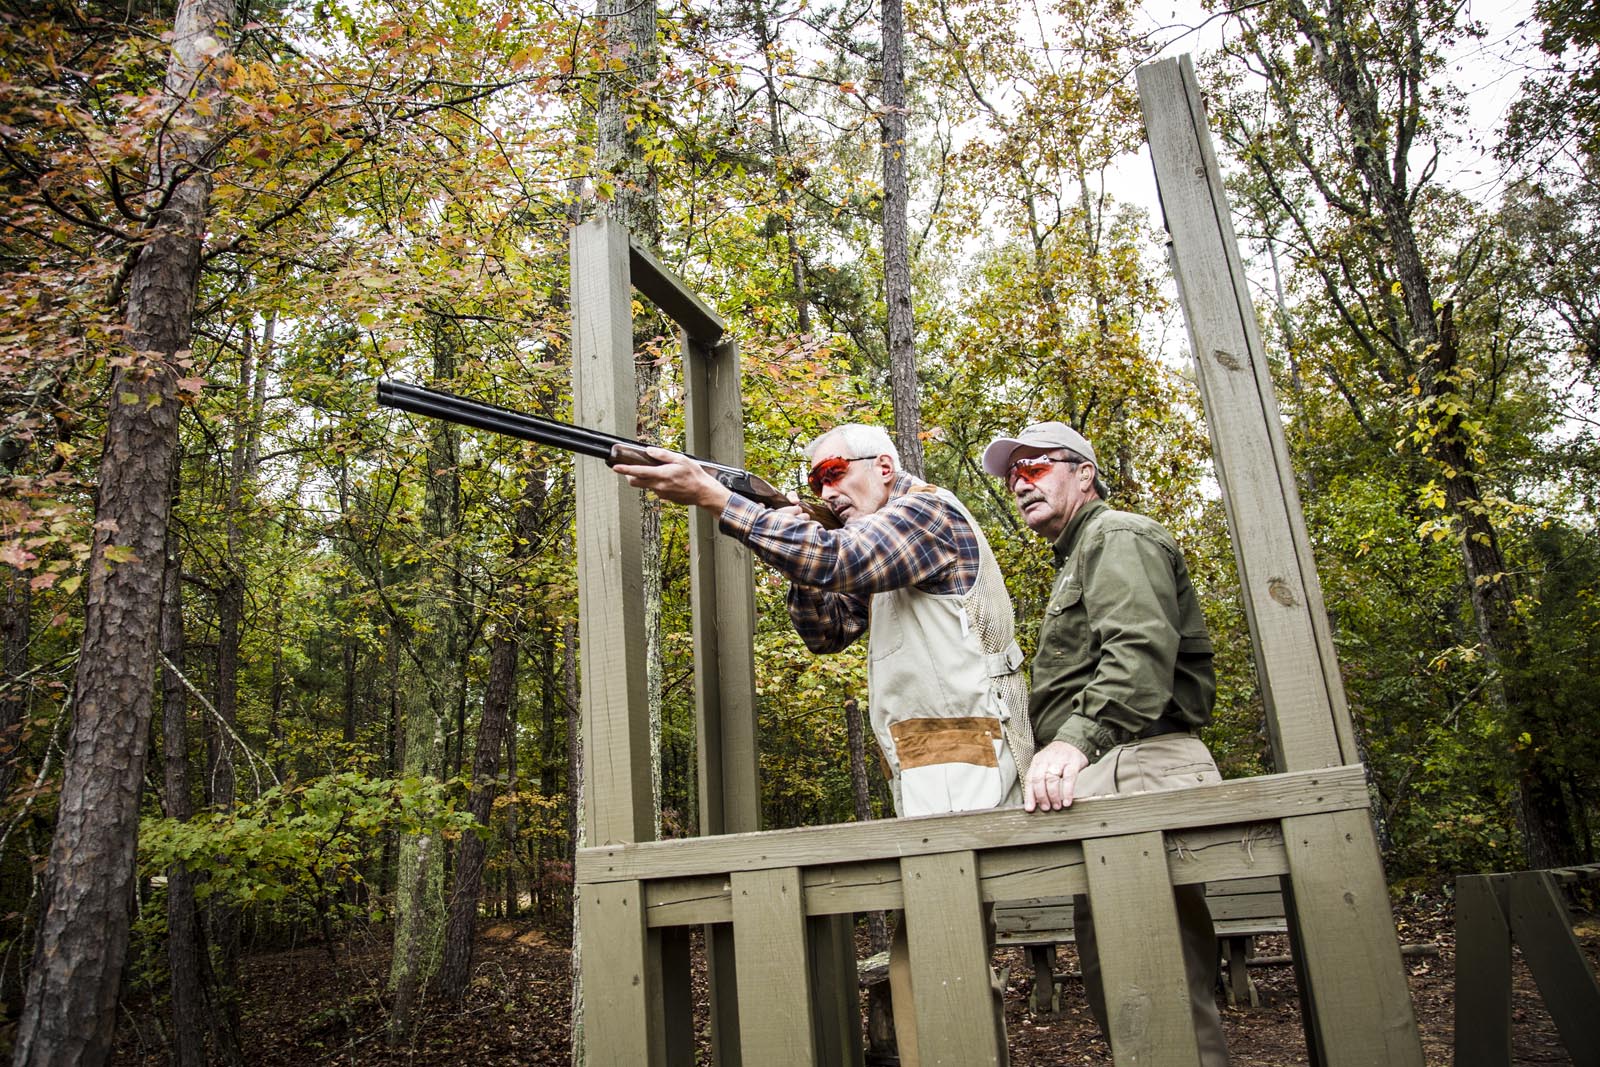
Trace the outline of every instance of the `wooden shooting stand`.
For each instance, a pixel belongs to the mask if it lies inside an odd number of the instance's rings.
[[[863,1052],[850,919],[858,910],[905,909],[923,1061],[969,1067],[1003,1060],[991,1019],[985,903],[1087,893],[1096,912],[1116,1063],[1191,1067],[1197,1063],[1171,886],[1269,875],[1281,878],[1313,1064],[1420,1066],[1423,1061],[1342,686],[1264,354],[1189,59],[1142,67],[1137,76],[1177,277],[1244,591],[1277,774],[1177,792],[1089,800],[1052,814],[1003,810],[759,833],[750,556],[697,511],[690,523],[702,838],[656,842],[651,809],[637,494],[597,462],[577,460],[586,837],[577,865],[588,1065],[693,1064],[689,933],[702,926],[712,990],[711,1036],[717,1064],[861,1064]],[[740,465],[743,435],[736,350],[715,315],[613,224],[596,220],[573,231],[572,260],[576,421],[629,437],[635,427],[630,289],[637,288],[682,325],[689,451]]]

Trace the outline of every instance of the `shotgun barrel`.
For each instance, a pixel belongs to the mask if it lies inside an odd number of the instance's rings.
[[[630,439],[403,382],[380,380],[378,384],[378,403],[383,406],[602,459],[610,467],[620,463],[653,465],[658,462],[647,454],[645,444]],[[691,459],[733,492],[773,509],[790,506],[794,502],[765,480],[745,470],[690,455]],[[807,514],[830,530],[843,525],[836,514],[823,503],[807,500],[800,504]]]

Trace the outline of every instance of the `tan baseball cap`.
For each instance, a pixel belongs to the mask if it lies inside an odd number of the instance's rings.
[[[1019,446],[1046,449],[1067,449],[1085,458],[1095,467],[1097,476],[1100,468],[1093,446],[1076,430],[1058,420],[1031,424],[1023,429],[1017,437],[998,438],[989,444],[983,454],[983,469],[995,477],[1004,477],[1010,464],[1011,455]]]

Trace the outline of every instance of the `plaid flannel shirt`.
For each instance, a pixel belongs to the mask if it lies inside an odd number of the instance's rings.
[[[749,546],[755,554],[791,579],[787,607],[797,632],[812,651],[826,654],[844,649],[868,629],[870,597],[875,593],[912,586],[935,595],[965,594],[977,580],[980,559],[977,534],[960,510],[935,492],[912,492],[917,484],[903,471],[896,478],[890,499],[876,512],[837,530],[827,530],[808,519],[781,514],[734,494],[720,515],[719,529]]]

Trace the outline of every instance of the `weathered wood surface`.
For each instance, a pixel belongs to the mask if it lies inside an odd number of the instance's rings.
[[[1090,903],[1096,914],[1095,932],[1107,1007],[1109,1035],[1116,1063],[1165,1067],[1193,1067],[1199,1059],[1172,887],[1166,876],[1165,849],[1160,833],[1154,831],[1085,842]]]
[[[756,617],[752,555],[739,541],[718,534],[715,517],[702,508],[689,509],[690,566],[700,820],[703,835],[759,831],[759,792],[754,659]],[[744,434],[737,345],[730,341],[713,347],[690,335],[684,344],[686,451],[737,467],[744,464]]]
[[[817,1062],[811,969],[809,965],[806,926],[798,869],[789,868],[735,873],[731,877],[742,1061],[752,1064],[813,1064]]]
[[[577,516],[579,621],[586,841],[592,843],[653,840],[656,835],[650,765],[642,576],[641,510],[638,493],[595,458],[574,458]],[[637,434],[633,371],[629,239],[624,228],[601,218],[573,229],[571,241],[574,418],[579,424],[630,438]]]
[[[1369,814],[1362,810],[1285,818],[1283,825],[1298,915],[1297,957],[1302,960],[1309,988],[1302,988],[1302,998],[1313,1006],[1314,1033],[1325,1067],[1354,1067],[1359,1064],[1384,1064],[1393,1067],[1422,1067],[1423,1057],[1387,890],[1380,867],[1374,862],[1376,846]]]
[[[644,923],[641,889],[636,881],[582,887],[577,894],[584,965],[584,995],[586,1004],[605,1008],[585,1013],[585,1047],[589,1064],[638,1064],[647,1067],[664,1067],[666,1054],[665,1029],[659,984],[651,985],[660,976],[659,961],[652,965],[651,946]]]
[[[691,337],[706,343],[716,343],[725,333],[724,321],[687,284],[646,249],[630,241],[628,251],[632,286],[637,289],[681,327]]]
[[[755,694],[754,641],[756,617],[751,553],[739,541],[718,534],[715,518],[703,509],[690,508],[688,516],[697,745],[696,750],[700,825],[703,835],[760,830]],[[686,329],[682,348],[685,397],[686,451],[738,467],[744,464],[744,434],[737,344],[730,340],[714,345]],[[712,1044],[721,1067],[741,1064],[734,943],[730,926],[707,926],[705,938],[712,1010]],[[639,283],[639,260],[635,255],[635,284]],[[724,925],[726,917],[719,913],[711,921]]]
[[[1332,640],[1261,338],[1191,62],[1188,56],[1140,66],[1136,77],[1170,243],[1170,258],[1183,307],[1246,606],[1277,768],[1289,771],[1358,761]]]
[[[621,880],[690,877],[736,871],[847,864],[880,859],[973,850],[987,853],[1027,845],[1046,845],[1154,830],[1189,833],[1207,827],[1247,823],[1270,811],[1276,817],[1355,810],[1364,818],[1369,799],[1361,767],[1347,767],[1269,776],[1186,789],[1083,800],[1060,812],[987,811],[657,842],[607,844],[578,850],[577,877],[580,883]],[[1197,873],[1204,865],[1195,859]]]
[[[977,857],[968,850],[908,857],[901,862],[911,957],[911,974],[921,1063],[968,1067],[1005,1063],[1003,1036],[997,1031],[993,1007],[989,948],[980,898]]]
[[[1282,932],[1287,928],[1280,881],[1277,877],[1258,877],[1225,881],[1207,881],[1207,901],[1219,938]],[[1073,940],[1073,912],[1071,895],[1000,902],[994,910],[997,943],[1005,944],[1038,944]],[[1173,884],[1181,884],[1178,879],[1172,878]],[[1169,855],[1173,848],[1168,841]]]

